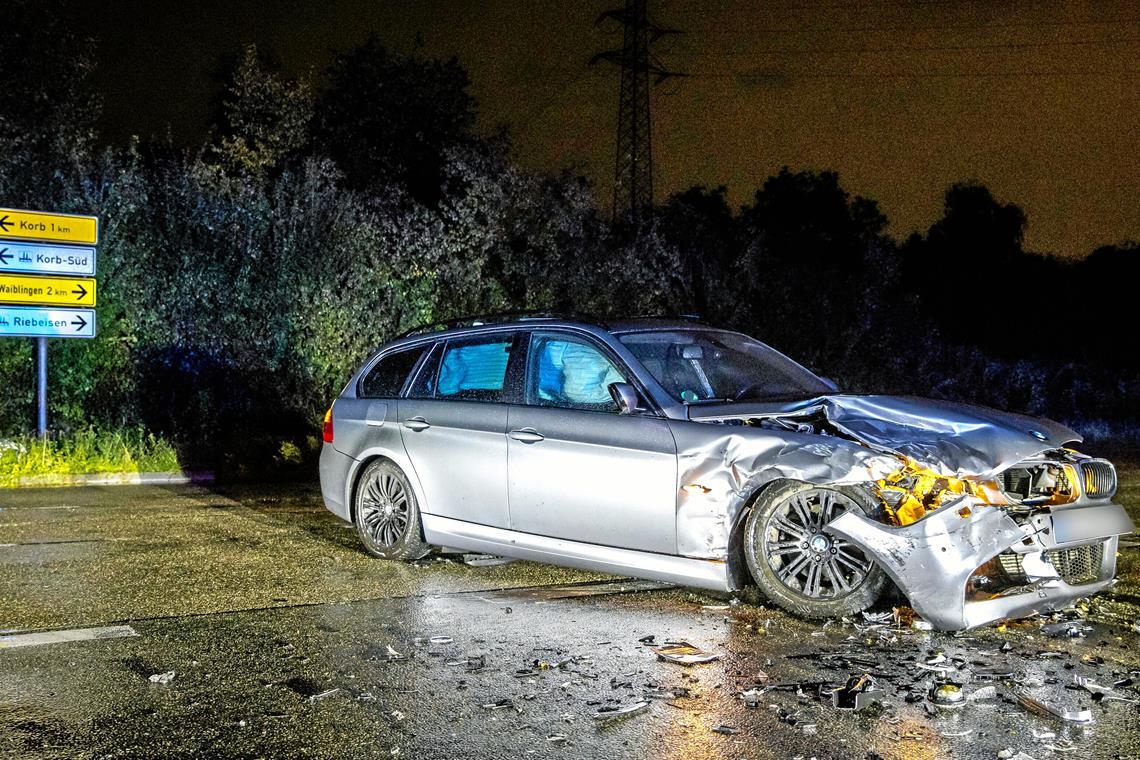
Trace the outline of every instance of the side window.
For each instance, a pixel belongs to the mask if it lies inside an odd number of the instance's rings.
[[[628,381],[624,373],[598,348],[587,340],[566,334],[535,332],[532,337],[528,361],[527,382],[527,400],[532,405],[610,412],[618,412],[618,407],[608,391],[611,383]]]
[[[359,389],[361,397],[368,398],[398,397],[409,375],[427,348],[426,344],[387,355],[378,361],[368,372],[361,381]]]
[[[448,341],[442,353],[435,391],[435,398],[502,402],[507,369],[514,340],[513,334],[497,334]]]

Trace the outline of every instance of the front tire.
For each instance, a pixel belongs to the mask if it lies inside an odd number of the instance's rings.
[[[362,542],[369,553],[383,559],[410,561],[422,558],[430,552],[431,546],[422,540],[422,529],[419,510],[414,493],[404,473],[393,463],[387,460],[376,460],[368,465],[359,480],[354,497],[354,522]]]
[[[869,608],[880,596],[887,580],[885,572],[849,540],[831,534],[825,526],[843,511],[857,510],[875,519],[881,508],[871,495],[862,489],[847,487],[824,487],[796,481],[789,481],[766,488],[756,500],[747,518],[743,538],[745,558],[753,579],[767,597],[789,612],[807,618],[828,618],[854,614]]]

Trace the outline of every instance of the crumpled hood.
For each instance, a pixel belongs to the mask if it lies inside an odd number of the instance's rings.
[[[992,476],[1028,457],[1083,440],[1075,431],[1054,422],[973,405],[911,397],[876,395],[830,395],[789,402],[753,402],[689,407],[690,420],[699,421],[769,417],[810,417],[822,413],[836,429],[869,446],[909,457],[923,465],[947,475],[985,477]]]

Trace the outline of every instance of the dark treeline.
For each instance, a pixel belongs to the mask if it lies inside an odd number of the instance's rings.
[[[748,205],[733,210],[721,190],[696,187],[668,198],[638,225],[610,224],[582,176],[528,172],[511,162],[508,132],[487,136],[475,131],[476,106],[460,63],[395,56],[374,39],[340,55],[313,81],[292,80],[251,48],[236,56],[215,109],[215,127],[201,146],[177,146],[162,138],[97,149],[98,100],[89,93],[93,48],[32,2],[16,2],[9,14],[0,64],[0,205],[97,214],[101,217],[99,337],[93,341],[54,341],[51,350],[51,412],[56,429],[140,424],[176,439],[191,464],[220,466],[239,453],[245,462],[270,459],[282,441],[311,442],[323,410],[371,349],[417,323],[475,312],[547,307],[599,314],[689,313],[757,336],[852,390],[914,393],[983,403],[1059,418],[1101,437],[1133,436],[1140,414],[1140,343],[1128,313],[1140,265],[1136,244],[1104,248],[1078,259],[1059,259],[1024,251],[1025,214],[971,182],[946,192],[944,215],[924,234],[899,242],[886,235],[887,221],[873,200],[850,195],[833,172],[786,169],[763,182]],[[30,340],[0,340],[0,435],[25,431],[32,421],[34,368]]]

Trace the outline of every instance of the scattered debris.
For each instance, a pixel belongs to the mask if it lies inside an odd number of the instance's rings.
[[[613,706],[605,706],[598,709],[593,716],[594,720],[604,721],[612,719],[628,717],[648,710],[650,703],[647,701],[640,701],[629,705]]]
[[[741,731],[736,727],[724,724],[720,724],[712,729],[714,732],[727,735],[732,735],[737,734]]]
[[[176,675],[176,671],[167,671],[167,672],[150,675],[148,680],[153,684],[168,685],[173,681]]]
[[[568,742],[569,738],[566,734],[556,733],[547,737],[546,741],[553,744],[563,744]]]
[[[660,660],[683,665],[705,664],[720,659],[721,655],[706,652],[686,642],[667,642],[662,646],[652,648]]]
[[[861,710],[884,697],[884,692],[876,688],[876,682],[870,675],[866,674],[860,676],[851,676],[843,687],[836,689],[831,693],[832,703],[835,708],[841,710]]]
[[[404,659],[404,655],[395,650],[391,645],[386,645],[386,657],[389,661],[393,661],[400,660]]]
[[[433,636],[428,639],[430,644],[435,645],[444,645],[453,643],[453,638],[446,636]]]

